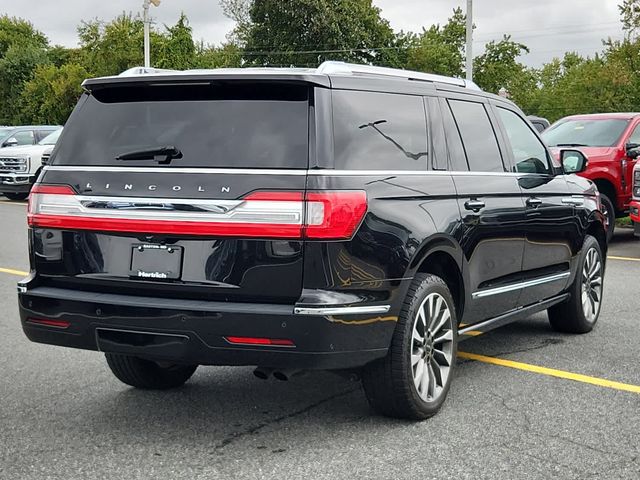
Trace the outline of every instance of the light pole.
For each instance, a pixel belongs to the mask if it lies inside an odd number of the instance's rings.
[[[473,38],[473,0],[467,0],[466,19],[466,79],[472,82],[473,78],[472,48]]]
[[[144,34],[144,66],[148,68],[150,65],[150,26],[149,9],[150,3],[157,7],[160,5],[161,0],[143,0],[143,12]]]

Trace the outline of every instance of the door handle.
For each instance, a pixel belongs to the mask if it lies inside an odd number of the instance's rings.
[[[566,197],[561,199],[562,203],[565,204],[577,206],[581,206],[584,205],[584,201],[582,198],[572,197]]]
[[[531,197],[526,200],[526,205],[530,207],[537,207],[541,205],[542,205],[543,201],[540,199],[535,197]]]
[[[476,199],[472,199],[467,201],[464,203],[465,209],[470,210],[477,213],[479,211],[484,208],[486,207],[485,202]]]

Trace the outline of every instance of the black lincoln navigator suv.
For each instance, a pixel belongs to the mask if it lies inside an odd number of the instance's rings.
[[[455,368],[457,344],[470,331],[485,331],[546,309],[553,329],[577,333],[590,332],[598,318],[602,300],[606,242],[598,193],[591,182],[571,174],[586,168],[586,158],[576,150],[564,150],[556,160],[513,102],[483,92],[463,80],[413,72],[329,62],[316,69],[262,69],[162,72],[86,80],[83,94],[30,197],[29,214],[31,274],[18,285],[22,328],[34,342],[102,351],[116,378],[137,388],[158,389],[177,387],[187,381],[198,365],[253,365],[258,376],[284,378],[303,369],[358,370],[372,408],[386,415],[420,420],[436,413],[446,397]]]

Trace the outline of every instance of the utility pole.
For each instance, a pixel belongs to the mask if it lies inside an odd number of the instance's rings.
[[[150,24],[149,11],[150,3],[157,7],[160,5],[160,0],[143,0],[143,12],[144,34],[144,66],[148,68],[150,65]]]
[[[466,19],[466,79],[472,82],[473,78],[473,56],[472,52],[473,36],[473,0],[467,0]]]

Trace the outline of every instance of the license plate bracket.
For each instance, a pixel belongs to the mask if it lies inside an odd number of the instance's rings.
[[[146,244],[137,244],[132,247],[130,275],[132,278],[151,280],[175,280],[180,278],[182,265],[183,253],[183,247],[170,245]]]

